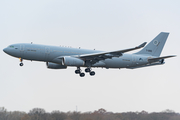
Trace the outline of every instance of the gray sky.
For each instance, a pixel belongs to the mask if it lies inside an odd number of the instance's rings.
[[[84,78],[81,78],[73,72],[77,68],[70,67],[64,70],[53,70],[47,69],[45,63],[39,62],[24,61],[24,66],[19,68],[19,60],[4,53],[2,49],[13,43],[34,43],[50,45],[60,45],[85,48],[86,49],[95,49],[107,51],[116,50],[133,47],[144,42],[150,42],[155,36],[161,32],[170,32],[170,34],[163,51],[161,55],[179,55],[180,51],[180,13],[180,0],[153,0],[149,1],[143,0],[67,0],[4,0],[0,0],[0,38],[1,42],[0,47],[1,64],[0,71],[0,107],[4,107],[11,111],[18,110],[27,112],[33,108],[37,107],[42,108],[49,112],[53,110],[58,110],[66,112],[75,110],[78,105],[78,111],[84,112],[89,111],[93,111],[102,108],[114,112],[140,111],[144,110],[150,112],[159,112],[166,109],[171,109],[180,112],[180,76],[179,72],[180,64],[180,57],[167,59],[165,65],[161,66],[150,67],[133,70],[123,69],[94,69],[96,74],[93,78],[87,74]]]

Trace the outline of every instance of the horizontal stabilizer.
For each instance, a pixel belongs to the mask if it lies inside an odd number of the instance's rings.
[[[172,56],[167,56],[155,58],[152,58],[148,59],[148,62],[155,62],[159,60],[168,58],[172,57],[176,57],[176,55],[170,55]]]
[[[146,67],[159,65],[163,65],[165,63],[154,63],[145,65],[133,67],[126,68],[129,69],[133,69],[142,68]]]

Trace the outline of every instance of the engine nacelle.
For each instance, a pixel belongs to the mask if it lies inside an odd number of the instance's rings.
[[[52,69],[66,69],[67,67],[67,66],[54,63],[48,62],[46,62],[47,68]]]
[[[64,58],[63,56],[62,65],[69,66],[84,66],[85,62],[82,60],[78,58],[67,56],[65,56]]]

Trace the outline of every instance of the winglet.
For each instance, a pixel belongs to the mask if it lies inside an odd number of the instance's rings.
[[[148,42],[145,42],[143,43],[136,48],[141,48],[145,46],[147,43]]]

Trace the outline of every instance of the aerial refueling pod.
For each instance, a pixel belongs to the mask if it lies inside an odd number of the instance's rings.
[[[69,66],[84,66],[85,62],[82,60],[81,59],[69,56],[64,56],[66,57],[63,57],[62,61],[62,65]]]
[[[47,68],[52,69],[66,69],[67,67],[67,66],[54,63],[50,62],[46,62]]]

